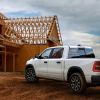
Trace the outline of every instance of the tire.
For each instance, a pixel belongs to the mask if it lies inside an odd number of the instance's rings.
[[[76,94],[78,94],[84,92],[86,88],[86,82],[84,76],[81,75],[83,74],[77,73],[73,73],[70,77],[69,82],[70,88],[72,91],[73,92]]]
[[[27,67],[25,70],[25,78],[27,81],[28,82],[37,82],[38,79],[37,79],[34,68],[32,67]]]

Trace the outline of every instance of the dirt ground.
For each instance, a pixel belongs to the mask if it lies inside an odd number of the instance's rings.
[[[68,86],[65,82],[61,82],[52,80],[40,79],[38,83],[32,84],[34,83],[27,83],[24,78],[24,76],[18,73],[0,73],[0,100],[100,100],[100,87],[98,87],[88,88],[86,92],[85,90],[85,93],[80,95],[75,95],[70,91]]]

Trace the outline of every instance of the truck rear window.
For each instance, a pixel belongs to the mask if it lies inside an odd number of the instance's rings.
[[[95,58],[95,56],[93,52],[93,49],[91,48],[71,48],[70,47],[69,52],[68,58]]]

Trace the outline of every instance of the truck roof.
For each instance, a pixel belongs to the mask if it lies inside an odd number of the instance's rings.
[[[52,48],[56,48],[60,47],[69,48],[93,48],[89,46],[83,46],[79,45],[75,46],[71,45],[66,45],[64,46],[59,46],[49,47]]]
[[[68,46],[71,48],[91,48],[93,47],[85,46]]]

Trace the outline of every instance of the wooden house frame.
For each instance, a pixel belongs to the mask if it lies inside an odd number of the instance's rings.
[[[57,16],[48,17],[24,18],[9,18],[5,17],[1,12],[0,15],[0,71],[11,72],[19,71],[23,71],[24,70],[25,62],[29,59],[42,51],[46,48],[50,46],[53,46],[62,45],[62,42],[60,30],[58,22],[58,20]]]

